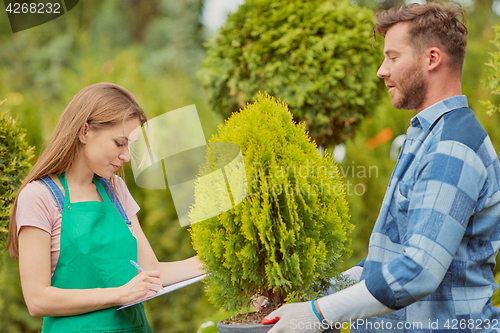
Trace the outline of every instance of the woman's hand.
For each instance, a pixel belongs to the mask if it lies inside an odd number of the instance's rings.
[[[110,288],[76,289],[62,289],[51,286],[51,260],[50,255],[51,235],[45,231],[35,227],[22,227],[19,236],[19,266],[24,297],[30,314],[35,317],[60,316],[70,316],[132,303],[154,295],[161,288],[160,281],[160,271],[149,270],[139,274],[120,287]]]
[[[153,296],[160,290],[162,286],[161,281],[161,272],[158,270],[152,270],[150,271],[145,271],[141,272],[127,283],[118,289],[119,293],[120,304],[125,305],[133,303]]]

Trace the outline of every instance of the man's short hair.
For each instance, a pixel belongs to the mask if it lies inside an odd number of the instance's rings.
[[[465,25],[465,13],[461,6],[454,2],[449,2],[442,4],[432,2],[423,4],[414,3],[379,11],[376,15],[376,24],[373,29],[373,34],[375,38],[377,33],[384,37],[389,29],[394,25],[401,22],[410,22],[408,33],[411,37],[410,41],[418,55],[426,48],[434,46],[438,47],[444,51],[450,59],[450,68],[461,73],[466,52],[466,45],[467,29]]]

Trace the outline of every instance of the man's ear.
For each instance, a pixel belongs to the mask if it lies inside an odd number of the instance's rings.
[[[437,47],[432,47],[427,50],[426,58],[428,62],[427,67],[428,71],[432,71],[439,67],[443,62],[443,52]]]
[[[81,129],[79,133],[79,139],[82,144],[86,144],[87,140],[88,140],[88,136],[89,126],[87,121]]]

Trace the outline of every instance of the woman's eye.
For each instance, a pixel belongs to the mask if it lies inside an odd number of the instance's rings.
[[[115,141],[116,146],[118,147],[122,147],[125,146],[117,141]]]

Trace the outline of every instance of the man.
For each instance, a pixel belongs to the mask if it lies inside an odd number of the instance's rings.
[[[380,212],[370,239],[368,256],[359,265],[346,272],[349,276],[360,277],[361,281],[353,286],[315,301],[285,305],[267,316],[264,320],[271,321],[281,318],[269,332],[321,332],[320,319],[329,324],[350,321],[351,332],[500,332],[500,310],[491,304],[491,297],[497,286],[493,279],[493,270],[497,251],[500,245],[500,163],[487,134],[468,107],[467,98],[461,94],[462,65],[465,56],[467,28],[457,17],[464,19],[464,11],[455,3],[438,4],[428,3],[406,5],[378,13],[374,32],[385,37],[384,52],[385,58],[377,74],[384,79],[394,107],[404,109],[415,109],[417,114],[411,121],[406,140],[392,176]]]

